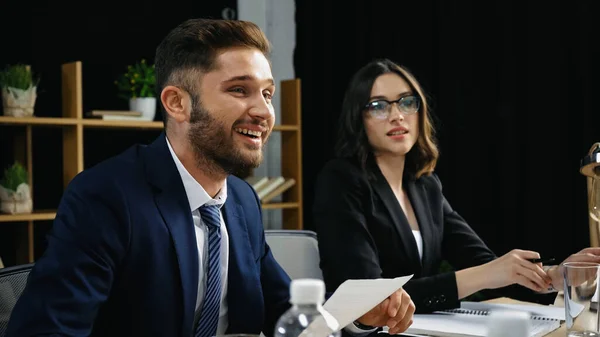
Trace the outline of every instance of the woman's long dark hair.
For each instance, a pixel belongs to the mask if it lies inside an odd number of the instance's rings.
[[[421,107],[419,111],[419,136],[416,143],[407,155],[405,165],[405,173],[416,179],[433,172],[435,168],[439,154],[434,135],[435,131],[429,113],[429,108],[426,97],[420,85],[413,75],[405,68],[387,59],[380,59],[372,61],[358,70],[352,78],[347,89],[343,100],[342,109],[338,125],[338,132],[336,148],[336,156],[346,158],[352,158],[358,160],[364,171],[367,172],[367,161],[373,155],[373,150],[368,141],[365,129],[363,116],[364,106],[368,103],[373,85],[378,77],[387,73],[395,73],[405,80],[413,90],[419,95],[421,102]]]

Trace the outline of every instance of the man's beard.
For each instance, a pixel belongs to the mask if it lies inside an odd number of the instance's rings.
[[[213,117],[207,110],[203,108],[199,100],[193,99],[188,138],[191,147],[194,153],[198,167],[202,167],[210,172],[214,174],[241,174],[259,166],[262,161],[263,156],[261,151],[250,152],[244,153],[234,142],[233,138],[230,133],[235,131],[227,132],[224,124]]]

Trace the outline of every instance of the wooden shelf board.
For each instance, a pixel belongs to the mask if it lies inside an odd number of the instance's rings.
[[[298,208],[300,204],[293,202],[285,202],[283,203],[268,203],[262,204],[262,208],[265,209],[289,209]]]
[[[4,116],[0,116],[0,124],[21,125],[28,125],[51,126],[78,125],[78,120],[74,118],[68,118],[46,117],[20,117]]]
[[[124,120],[113,120],[91,119],[82,119],[81,122],[84,127],[109,128],[134,128],[157,129],[163,129],[163,122],[159,121],[146,121]]]
[[[53,117],[22,117],[20,118],[8,116],[0,116],[0,124],[19,125],[59,126],[72,125],[77,125],[81,124],[85,127],[106,128],[131,128],[154,129],[163,129],[164,126],[162,121],[150,121],[120,120],[107,120],[87,118],[79,119],[75,118]],[[272,131],[299,131],[300,127],[297,125],[275,125]]]
[[[56,216],[56,212],[51,210],[37,210],[32,213],[28,214],[10,214],[0,213],[0,222],[16,222],[29,221],[50,220],[54,220],[55,216]]]
[[[0,222],[13,222],[30,221],[49,220],[53,220],[56,214],[54,211],[48,210],[37,210],[32,213],[28,214],[10,214],[0,213]],[[292,202],[286,202],[282,203],[270,203],[262,204],[262,209],[289,209],[298,208],[298,203]]]
[[[273,127],[273,131],[297,131],[299,130],[299,126],[295,125],[276,125]]]

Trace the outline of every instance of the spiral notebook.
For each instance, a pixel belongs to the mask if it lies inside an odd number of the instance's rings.
[[[487,328],[488,316],[492,310],[507,310],[524,311],[529,313],[531,318],[530,332],[532,337],[543,336],[559,328],[565,316],[564,307],[545,306],[518,304],[507,304],[475,302],[461,302],[461,308],[442,311],[438,311],[431,314],[418,314],[414,315],[413,323],[405,333],[411,334],[446,337],[483,337],[487,335]],[[508,337],[511,331],[507,331]]]

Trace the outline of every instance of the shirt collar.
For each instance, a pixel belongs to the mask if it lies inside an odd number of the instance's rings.
[[[175,153],[167,137],[165,137],[169,149],[183,183],[190,207],[190,210],[193,211],[206,204],[209,205],[217,205],[221,206],[225,203],[227,196],[227,183],[225,183],[214,199],[210,197],[203,187],[195,180],[183,165]]]

